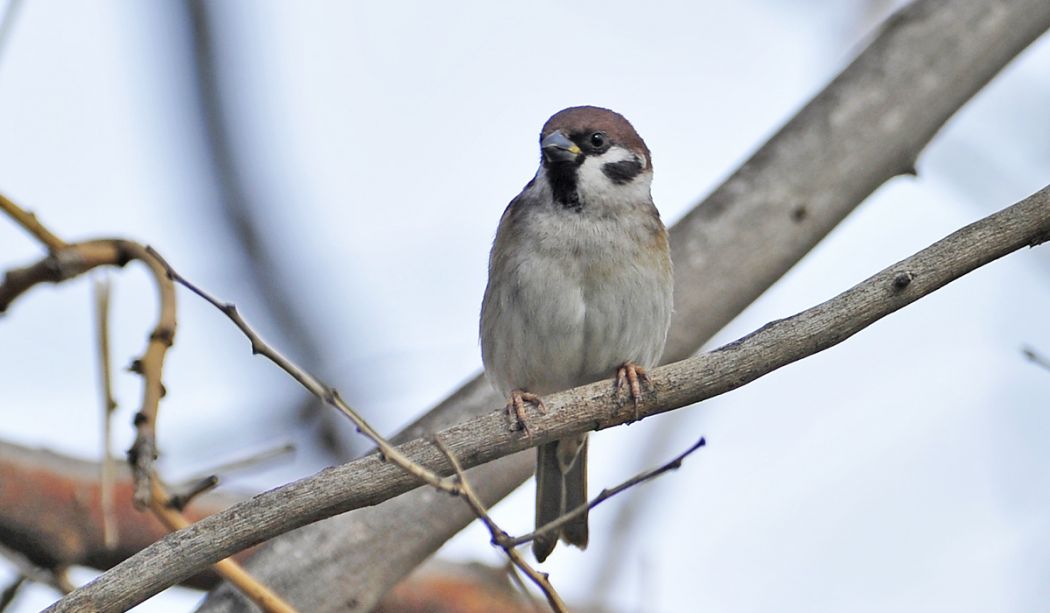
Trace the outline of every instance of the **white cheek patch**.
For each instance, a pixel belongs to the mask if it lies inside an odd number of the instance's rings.
[[[645,159],[619,146],[614,146],[600,156],[587,156],[578,170],[577,179],[577,187],[580,197],[585,203],[598,201],[610,203],[623,202],[627,203],[648,200],[651,174],[645,167]],[[604,166],[619,162],[637,162],[643,170],[629,181],[618,183],[605,173]]]

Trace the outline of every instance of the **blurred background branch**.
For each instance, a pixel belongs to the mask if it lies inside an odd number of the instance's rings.
[[[273,217],[267,209],[277,204],[251,188],[251,173],[259,170],[246,167],[237,154],[238,150],[224,103],[222,69],[219,57],[221,42],[217,36],[212,13],[219,9],[204,0],[186,0],[175,4],[182,12],[190,37],[187,41],[194,86],[188,93],[192,94],[200,120],[203,167],[209,175],[215,190],[216,210],[228,237],[236,246],[228,251],[235,256],[236,265],[250,280],[249,287],[258,294],[258,303],[265,311],[265,317],[279,333],[290,354],[313,372],[326,372],[324,355],[308,310],[308,301],[301,300],[287,278],[288,271],[303,264],[294,260],[297,250],[278,249],[273,230],[264,221]],[[296,409],[289,414],[300,416],[304,425],[318,423],[315,441],[336,460],[345,460],[363,450],[363,445],[339,432],[339,419],[308,394],[301,395]],[[283,203],[291,210],[295,210],[295,203]]]
[[[845,190],[851,202],[874,150],[901,167],[908,161],[882,129],[925,132],[908,119],[958,107],[957,92],[932,100],[923,89],[968,87],[1043,20],[1043,4],[975,1],[953,7],[968,26],[928,36],[945,44],[911,88],[886,87],[831,101],[811,126],[751,156],[762,141],[886,28],[875,27],[901,0],[649,4],[610,0],[601,12],[580,4],[438,6],[416,2],[411,12],[381,4],[256,2],[52,4],[0,0],[0,14],[17,4],[17,27],[0,36],[0,187],[66,231],[89,237],[117,233],[149,240],[194,279],[236,301],[276,344],[314,366],[269,307],[262,285],[269,282],[287,301],[320,356],[316,373],[339,385],[384,433],[400,428],[477,370],[476,320],[488,247],[501,209],[535,165],[535,130],[556,109],[581,102],[609,106],[630,117],[653,149],[658,171],[653,196],[670,222],[738,167],[721,207],[709,207],[713,235],[697,234],[701,257],[734,261],[806,241]],[[660,483],[605,503],[594,519],[596,537],[587,552],[566,551],[543,565],[573,605],[599,600],[614,610],[804,611],[868,606],[907,611],[920,601],[944,608],[1030,611],[1048,600],[1045,511],[1050,504],[1044,369],[1022,365],[1017,346],[1046,346],[1050,251],[1041,249],[969,276],[834,349],[704,406],[604,432],[595,439],[592,484],[612,484],[705,433],[713,445],[682,488]],[[1050,40],[1043,38],[963,109],[922,153],[919,178],[891,180],[715,338],[719,344],[822,299],[921,246],[1047,183]],[[243,337],[195,299],[180,308],[180,341],[166,367],[164,474],[208,474],[224,458],[293,439],[301,453],[264,473],[223,479],[237,491],[261,491],[312,473],[334,461],[327,437],[360,441],[302,406],[298,389],[262,362],[245,358]],[[282,536],[257,559],[309,600],[343,596],[369,602],[435,551],[445,560],[497,559],[476,521],[466,507],[437,493],[419,491]],[[83,458],[99,454],[94,344],[84,282],[41,288],[0,321],[0,386],[6,413],[3,439]],[[140,351],[153,301],[141,271],[131,270],[113,302],[113,364],[124,364]],[[206,118],[214,110],[232,174],[270,272],[257,273],[226,210]],[[562,47],[543,44],[551,23],[587,23],[593,49],[615,40],[617,59],[574,70]],[[498,406],[486,385],[475,379],[401,434],[404,441],[465,417],[445,409]],[[486,506],[510,493],[530,473],[531,453],[474,470]],[[684,291],[693,291],[745,302],[743,262],[715,262]],[[0,582],[14,612],[41,610],[55,592],[0,562]],[[140,380],[114,369],[115,446],[126,449]],[[38,247],[9,225],[0,224],[0,269],[36,257]],[[532,521],[528,486],[493,510],[500,523],[520,534]],[[1000,36],[989,35],[970,10],[995,6],[1009,24],[1021,12],[1031,19]],[[151,600],[142,611],[188,610],[201,596],[178,586]],[[725,251],[739,197],[745,233]],[[865,129],[840,131],[826,152],[827,130],[856,122]],[[856,120],[850,99],[882,109]],[[95,571],[74,564],[69,579],[82,585]],[[429,586],[459,590],[441,574]],[[750,209],[749,197],[777,204]],[[750,179],[769,175],[773,190]],[[726,313],[710,312],[712,330]],[[970,49],[994,56],[966,59]]]
[[[675,315],[664,360],[680,359],[693,353],[781,276],[877,187],[899,173],[911,172],[920,151],[954,112],[1050,25],[1050,5],[1038,0],[1013,1],[981,0],[961,6],[948,0],[919,0],[887,21],[874,41],[841,74],[724,183],[670,230],[675,270]],[[304,607],[322,609],[341,598],[330,587],[354,596],[355,610],[367,611],[385,591],[473,518],[457,501],[435,499],[432,493],[420,489],[378,506],[327,520],[281,537],[267,547],[248,567],[270,585],[283,585],[290,599]],[[396,443],[432,432],[501,403],[479,376],[393,439]],[[501,460],[468,475],[476,490],[491,504],[531,476],[531,453]],[[198,610],[207,612],[244,610],[236,593],[221,586]],[[301,564],[295,573],[280,561],[296,550]],[[425,537],[406,538],[419,525],[426,525]],[[309,547],[320,542],[331,544],[323,549]],[[379,560],[370,552],[385,551]],[[890,113],[897,121],[883,121]]]

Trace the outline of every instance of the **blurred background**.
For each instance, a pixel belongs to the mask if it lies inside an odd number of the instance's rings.
[[[477,320],[491,239],[504,206],[536,172],[538,129],[550,114],[566,106],[595,103],[628,116],[654,152],[654,198],[669,226],[699,201],[849,62],[898,2],[743,0],[733,3],[538,2],[515,8],[498,3],[174,2],[5,2],[0,37],[0,189],[67,240],[118,235],[153,245],[186,277],[238,306],[271,342],[330,382],[382,432],[393,433],[480,371]],[[595,492],[674,456],[702,434],[710,443],[678,470],[592,512],[592,545],[585,553],[562,547],[544,566],[566,599],[619,611],[1033,611],[1050,602],[1050,446],[1050,372],[1023,357],[1022,346],[1050,354],[1050,252],[1044,246],[989,265],[831,349],[718,399],[592,438],[591,482]],[[824,300],[924,246],[1045,186],[1050,173],[1050,39],[1035,43],[949,122],[918,161],[918,177],[891,180],[711,344],[720,344]],[[159,426],[160,471],[174,481],[230,459],[293,442],[295,454],[225,480],[223,487],[249,492],[273,487],[368,449],[338,418],[315,406],[285,374],[250,353],[248,343],[219,312],[180,290],[178,336],[167,363]],[[90,459],[100,457],[101,424],[91,282],[83,279],[32,290],[0,318],[0,439]],[[141,354],[154,316],[154,290],[135,265],[113,273],[112,356],[119,367]],[[128,448],[140,393],[139,377],[118,372],[114,453]],[[445,559],[502,564],[484,529],[472,525],[437,554]],[[0,218],[0,270],[33,262],[43,251],[14,224]],[[494,517],[512,534],[531,529],[531,482],[495,508]],[[179,587],[142,604],[140,611],[188,611],[201,594]],[[9,610],[36,611],[58,597],[47,587],[25,588]],[[17,572],[0,559],[0,583],[9,584]],[[95,572],[78,568],[73,578],[85,582]]]

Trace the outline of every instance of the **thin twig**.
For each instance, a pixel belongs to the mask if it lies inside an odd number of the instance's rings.
[[[102,515],[103,545],[108,550],[114,549],[118,542],[118,528],[115,517],[113,496],[116,467],[111,451],[112,443],[112,416],[117,407],[112,391],[111,368],[109,340],[109,311],[111,284],[108,279],[96,279],[94,286],[98,347],[99,351],[100,379],[103,424],[102,431],[102,458],[100,464],[100,506]]]
[[[184,510],[189,503],[194,499],[199,496],[214,489],[219,483],[219,479],[216,475],[211,475],[200,479],[190,484],[183,492],[175,494],[171,494],[168,499],[168,506],[178,511]]]
[[[341,398],[337,390],[305,370],[265,341],[240,314],[235,305],[220,300],[180,275],[158,252],[147,246],[146,251],[162,265],[171,280],[183,286],[218,309],[230,319],[250,341],[252,353],[264,356],[291,376],[305,388],[323,401],[341,412],[352,421],[360,432],[376,444],[382,457],[398,466],[424,483],[453,494],[456,487],[447,479],[443,478],[407,457],[391,444]]]
[[[145,509],[151,490],[150,480],[157,455],[155,427],[160,400],[164,393],[161,379],[166,352],[174,341],[176,326],[175,292],[173,284],[158,260],[139,243],[122,239],[104,239],[73,243],[63,241],[41,224],[34,214],[27,212],[0,194],[0,209],[49,249],[49,256],[31,266],[8,271],[0,285],[0,312],[4,311],[13,300],[39,283],[64,281],[99,266],[123,266],[131,260],[138,260],[144,263],[150,272],[158,291],[159,312],[156,325],[151,332],[144,355],[132,363],[131,370],[143,376],[144,383],[141,407],[135,418],[136,438],[127,455],[132,468],[135,484],[134,501],[137,507]]]
[[[0,208],[47,247],[51,253],[43,261],[19,271],[13,281],[9,271],[0,287],[0,312],[12,300],[38,283],[61,281],[96,267],[105,265],[122,266],[132,259],[142,261],[150,271],[157,285],[160,303],[158,321],[150,335],[145,353],[133,363],[131,370],[141,375],[144,381],[143,405],[135,417],[136,439],[128,453],[135,487],[133,499],[137,507],[148,507],[172,531],[191,525],[179,512],[169,507],[169,498],[154,471],[157,452],[155,427],[160,398],[164,395],[162,380],[163,363],[168,349],[173,343],[176,325],[174,285],[156,253],[135,242],[119,239],[108,239],[69,244],[61,240],[40,223],[35,215],[26,212],[0,194]],[[265,610],[280,613],[294,613],[294,609],[249,575],[233,559],[223,559],[215,564],[215,569]],[[104,358],[103,377],[108,380],[108,358]],[[111,399],[107,391],[106,409],[110,406]],[[105,315],[100,303],[100,322]],[[100,338],[106,336],[100,323]],[[108,356],[108,346],[104,346],[104,354]]]
[[[39,222],[34,213],[23,210],[2,194],[0,194],[0,208],[11,217],[22,227],[46,247],[49,252],[54,254],[68,247],[67,243],[52,233]]]
[[[229,557],[213,564],[214,570],[236,587],[248,598],[267,613],[296,613],[295,609],[278,595],[244,571],[240,565]],[[173,508],[159,480],[155,476],[150,482],[153,489],[150,499],[150,508],[166,527],[173,532],[185,528],[191,524],[181,513]]]
[[[1040,353],[1031,346],[1023,346],[1022,351],[1023,355],[1030,361],[1038,366],[1050,371],[1050,359]]]
[[[229,460],[223,461],[196,475],[183,479],[183,483],[192,482],[205,478],[209,475],[224,474],[256,468],[262,464],[273,461],[287,454],[294,454],[296,450],[294,443],[286,442],[279,445],[243,455]]]
[[[506,532],[500,528],[488,513],[484,505],[471,487],[457,458],[442,441],[439,437],[435,437],[433,443],[445,456],[452,466],[457,479],[457,489],[456,494],[464,499],[489,530],[493,543],[501,547],[513,563],[541,589],[547,599],[548,603],[553,610],[559,613],[569,611],[550,581],[547,574],[536,570],[528,564],[515,548],[513,541]]]
[[[963,228],[911,256],[892,265],[825,302],[790,317],[773,322],[746,336],[715,350],[650,371],[655,395],[642,401],[638,410],[643,417],[683,408],[743,386],[778,369],[839,344],[865,328],[967,274],[1010,253],[1050,239],[1050,186],[1018,203]],[[319,519],[392,498],[418,486],[418,480],[395,466],[385,466],[373,454],[268,491],[205,519],[129,558],[47,610],[70,611],[90,606],[110,610],[125,609],[192,574],[214,560]],[[592,430],[613,427],[633,419],[631,412],[611,410],[608,380],[547,396],[548,415],[533,417],[534,436],[531,442],[507,431],[503,408],[441,430],[440,436],[461,453],[464,466],[476,466],[536,445]],[[403,443],[402,449],[434,466],[449,462],[429,438]]]
[[[685,458],[706,444],[706,440],[702,437],[682,453],[660,467],[638,474],[617,486],[610,489],[604,489],[590,502],[583,504],[527,534],[512,539],[511,543],[516,546],[530,542],[540,535],[554,531],[586,512],[592,509],[602,502],[624,491],[644,482],[655,478],[666,472],[680,468],[682,463]]]

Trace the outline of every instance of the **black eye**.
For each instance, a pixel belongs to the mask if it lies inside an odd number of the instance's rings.
[[[593,147],[597,148],[601,148],[606,144],[607,140],[607,135],[602,132],[594,132],[589,136],[590,143]]]

